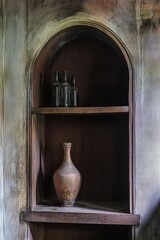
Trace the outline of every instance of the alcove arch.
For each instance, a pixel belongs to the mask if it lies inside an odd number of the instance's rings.
[[[31,179],[32,189],[30,198],[32,207],[50,202],[55,203],[56,195],[53,185],[52,177],[60,162],[63,156],[61,149],[61,142],[68,141],[72,142],[74,147],[72,153],[75,164],[83,175],[82,180],[86,183],[82,185],[79,196],[80,201],[91,201],[120,202],[126,206],[122,209],[128,213],[133,213],[133,168],[132,145],[132,96],[133,70],[128,51],[121,40],[111,31],[107,28],[97,23],[83,22],[59,29],[44,45],[33,63],[31,75],[31,90],[32,94],[31,103],[32,120],[31,135],[32,143],[31,148],[31,166],[32,170]],[[62,79],[62,73],[64,69],[68,71],[69,81],[72,74],[76,75],[80,98],[79,107],[84,108],[81,110],[74,109],[70,111],[59,108],[56,114],[52,109],[50,98],[51,83],[53,79],[53,71],[58,69],[61,83]],[[88,177],[88,169],[92,164],[92,170]],[[93,183],[96,177],[98,180],[94,186],[93,192]],[[97,162],[97,158],[103,159],[102,160]],[[106,186],[106,190],[101,186]],[[101,203],[98,207],[102,208]]]
[[[127,95],[125,92],[132,88],[133,76],[133,70],[129,52],[123,43],[111,30],[96,22],[85,21],[79,24],[76,22],[71,24],[64,28],[60,28],[42,47],[36,59],[32,62],[31,71],[32,104],[32,106],[50,106],[50,100],[49,91],[53,75],[52,70],[59,70],[60,78],[62,78],[62,72],[64,69],[68,70],[69,77],[70,79],[72,74],[77,74],[77,84],[81,81],[79,92],[84,91],[83,85],[83,81],[86,81],[84,76],[91,75],[92,82],[94,82],[95,88],[92,93],[95,97],[95,99],[99,98],[100,102],[97,105],[119,105],[125,102],[126,106],[132,98],[131,90],[127,100],[122,98]],[[112,98],[110,89],[107,85],[107,79],[110,78],[115,79],[115,84],[126,84],[126,89],[120,89],[121,91],[114,89],[114,84],[112,81],[112,92],[115,91],[115,95],[120,94],[115,102],[109,98]],[[43,97],[43,100],[40,101],[36,93],[42,86],[42,82],[45,77],[47,79],[46,84],[44,87],[44,94],[48,93],[48,97]],[[97,103],[90,98],[87,103],[86,102],[86,97],[80,97],[80,105],[83,106],[86,104],[90,105]],[[104,85],[101,89],[103,89],[102,95],[98,90],[99,80],[100,78]],[[98,97],[98,96],[108,95],[108,103],[105,103],[103,97]],[[116,78],[120,78],[119,82],[116,82]],[[65,55],[69,53],[68,59]],[[77,69],[77,64],[79,65],[79,69]]]

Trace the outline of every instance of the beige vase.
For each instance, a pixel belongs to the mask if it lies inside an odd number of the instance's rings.
[[[53,177],[54,186],[59,200],[62,206],[73,206],[74,204],[80,189],[81,183],[81,176],[79,172],[72,162],[71,155],[70,153],[72,144],[70,143],[63,143],[64,155],[63,161],[59,168],[56,171]]]

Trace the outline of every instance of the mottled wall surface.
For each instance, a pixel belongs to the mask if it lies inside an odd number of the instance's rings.
[[[160,53],[160,29],[159,25],[160,19],[160,1],[154,0],[138,1],[126,0],[80,0],[71,1],[67,0],[4,0],[0,2],[0,19],[0,52],[1,57],[0,70],[1,79],[0,98],[0,119],[1,123],[0,150],[0,173],[1,177],[0,186],[0,205],[1,211],[0,226],[0,239],[9,240],[28,240],[27,225],[19,222],[19,212],[26,208],[26,191],[27,187],[26,176],[26,164],[28,160],[27,153],[27,127],[28,96],[30,96],[28,89],[30,72],[32,64],[37,55],[46,42],[58,31],[68,26],[77,24],[80,22],[98,22],[110,29],[121,39],[128,49],[133,64],[134,74],[134,101],[135,109],[134,126],[135,130],[134,139],[134,164],[136,171],[134,172],[135,186],[135,213],[141,214],[141,226],[137,232],[139,239],[144,240],[150,239],[157,236],[158,216],[155,212],[159,206],[160,200],[160,121],[160,69],[159,65]]]
[[[3,21],[2,14],[3,12],[2,1],[0,1],[0,78],[1,76],[0,85],[0,134],[1,132],[0,137],[0,174],[1,178],[0,183],[0,226],[3,226],[3,77],[2,79],[3,73],[3,36]],[[0,239],[3,239],[3,227],[0,227]]]
[[[160,66],[159,68],[160,57],[160,1],[143,1],[139,6],[139,16],[137,13],[137,24],[139,36],[139,45],[140,51],[139,62],[140,70],[138,78],[136,80],[135,98],[136,104],[136,146],[135,150],[136,168],[136,211],[140,213],[141,217],[141,221],[143,225],[140,232],[139,237],[141,239],[149,240],[157,236],[157,232],[160,231],[159,221],[160,219],[159,209],[160,199],[160,130]]]
[[[59,1],[57,0],[51,1],[28,1],[28,38],[29,54],[34,55],[51,36],[56,32],[70,24],[77,22],[92,21],[98,22],[105,25],[118,35],[127,46],[130,45],[130,51],[136,50],[135,46],[137,46],[136,37],[135,39],[136,34],[135,7],[133,1],[119,1],[115,0],[111,1],[99,0],[79,0],[74,1],[70,0]],[[134,37],[135,41],[131,41],[132,37]]]
[[[26,35],[25,24],[25,3],[22,1],[3,1],[3,24],[2,28],[3,32],[3,44],[2,48],[3,70],[1,74],[3,96],[1,117],[2,119],[3,137],[2,142],[3,154],[2,158],[3,170],[2,179],[3,202],[1,212],[3,215],[3,223],[0,228],[3,234],[2,240],[12,239],[15,240],[26,239],[27,233],[25,224],[19,224],[19,211],[25,207],[26,203],[26,121],[27,111],[26,107],[27,99],[27,84],[25,76],[26,56],[26,45],[25,41]]]

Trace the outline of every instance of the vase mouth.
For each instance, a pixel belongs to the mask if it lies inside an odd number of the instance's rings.
[[[72,143],[70,142],[63,142],[63,147],[71,147],[72,145]]]

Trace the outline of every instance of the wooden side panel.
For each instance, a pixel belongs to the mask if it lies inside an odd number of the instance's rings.
[[[31,207],[33,210],[39,200],[44,198],[44,188],[45,190],[44,181],[44,176],[45,170],[44,165],[46,160],[45,159],[45,118],[46,117],[42,116],[40,118],[35,115],[32,115],[32,130],[31,139],[32,143],[30,147],[31,147],[30,164],[31,173],[30,176],[30,182],[28,183],[30,187],[29,194],[30,192],[30,199]]]

